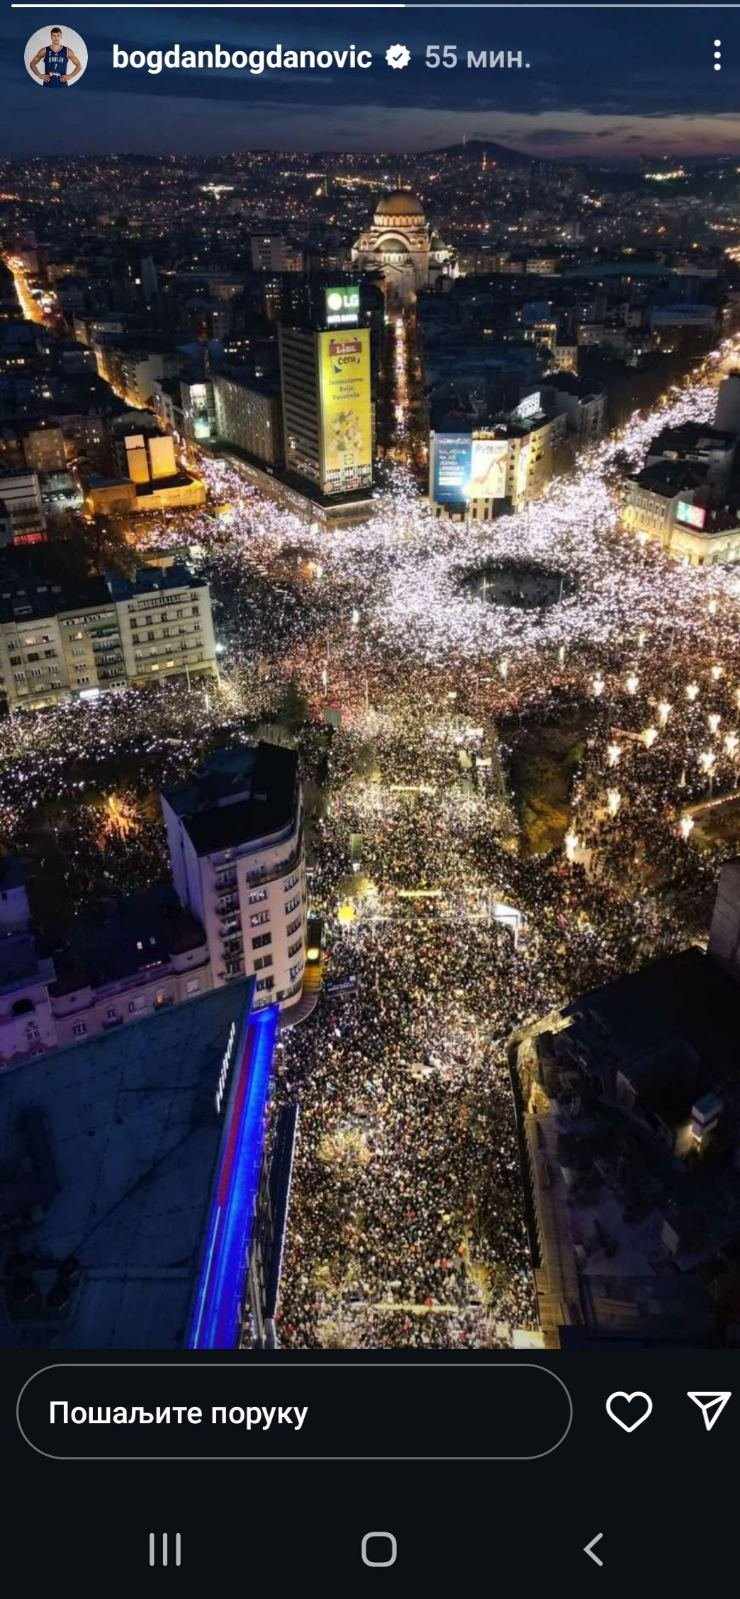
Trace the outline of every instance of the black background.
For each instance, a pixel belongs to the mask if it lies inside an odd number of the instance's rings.
[[[357,1455],[383,1430],[390,1455],[406,1444],[415,1375],[402,1367],[431,1364],[427,1388],[441,1453],[459,1448],[461,1424],[479,1438],[494,1383],[485,1366],[514,1366],[504,1385],[509,1396],[519,1389],[523,1437],[532,1438],[531,1406],[546,1390],[522,1368],[522,1361],[553,1368],[567,1385],[575,1407],[572,1427],[561,1446],[539,1461],[269,1459],[216,1461],[150,1458],[192,1448],[194,1428],[142,1428],[149,1459],[120,1461],[52,1461],[30,1449],[15,1426],[18,1392],[31,1373],[55,1362],[49,1351],[3,1356],[1,1384],[6,1488],[3,1501],[5,1561],[20,1559],[25,1591],[35,1596],[67,1585],[83,1596],[144,1584],[147,1592],[190,1594],[451,1594],[619,1593],[688,1595],[717,1581],[734,1583],[737,1569],[737,1481],[740,1450],[740,1388],[709,1435],[686,1389],[732,1389],[736,1357],[729,1353],[662,1352],[554,1355],[482,1352],[464,1359],[481,1371],[464,1373],[467,1413],[462,1424],[449,1400],[460,1375],[444,1371],[462,1357],[374,1354],[370,1373],[357,1353],[167,1357],[167,1374],[88,1369],[109,1364],[111,1355],[73,1357],[54,1378],[55,1395],[90,1403],[141,1403],[156,1393],[162,1403],[276,1403],[275,1370],[287,1365],[285,1401],[320,1405],[327,1438],[352,1437]],[[654,1414],[637,1432],[627,1436],[605,1415],[605,1398],[615,1389],[648,1391]],[[377,1528],[397,1535],[399,1557],[393,1569],[367,1570],[359,1558],[362,1535]],[[183,1567],[149,1570],[149,1531],[183,1534]],[[103,1451],[107,1429],[73,1427],[75,1447]],[[599,1531],[602,1569],[589,1560],[582,1548]],[[242,1447],[258,1452],[270,1436],[243,1433]],[[153,1361],[136,1353],[115,1358],[146,1367]],[[219,1368],[217,1399],[206,1366]],[[283,1428],[280,1448],[290,1453],[290,1436]]]

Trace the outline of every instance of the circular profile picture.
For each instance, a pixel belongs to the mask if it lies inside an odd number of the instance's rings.
[[[65,26],[53,24],[35,31],[27,42],[24,53],[24,63],[31,78],[42,88],[57,91],[73,86],[80,80],[86,69],[88,61],[88,49],[79,33]]]

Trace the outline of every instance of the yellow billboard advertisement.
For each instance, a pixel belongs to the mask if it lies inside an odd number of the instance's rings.
[[[507,490],[507,482],[509,447],[509,439],[492,439],[473,436],[472,445],[471,474],[468,495],[469,499],[486,498],[496,499],[505,497]]]
[[[325,480],[341,473],[344,482],[356,476],[360,482],[369,481],[372,469],[372,436],[370,358],[370,334],[368,328],[356,328],[351,330],[329,330],[320,333],[320,376],[322,421],[323,469]]]

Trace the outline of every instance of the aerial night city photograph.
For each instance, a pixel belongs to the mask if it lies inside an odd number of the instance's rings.
[[[0,1343],[6,1351],[603,1351],[608,1347],[731,1349],[740,1345],[740,116],[740,19],[733,10],[491,9],[4,8],[0,35]]]

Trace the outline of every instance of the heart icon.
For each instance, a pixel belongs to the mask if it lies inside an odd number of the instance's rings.
[[[606,1410],[609,1417],[627,1433],[631,1433],[648,1420],[653,1410],[653,1403],[651,1397],[643,1391],[628,1393],[624,1391],[615,1391],[606,1399]]]

